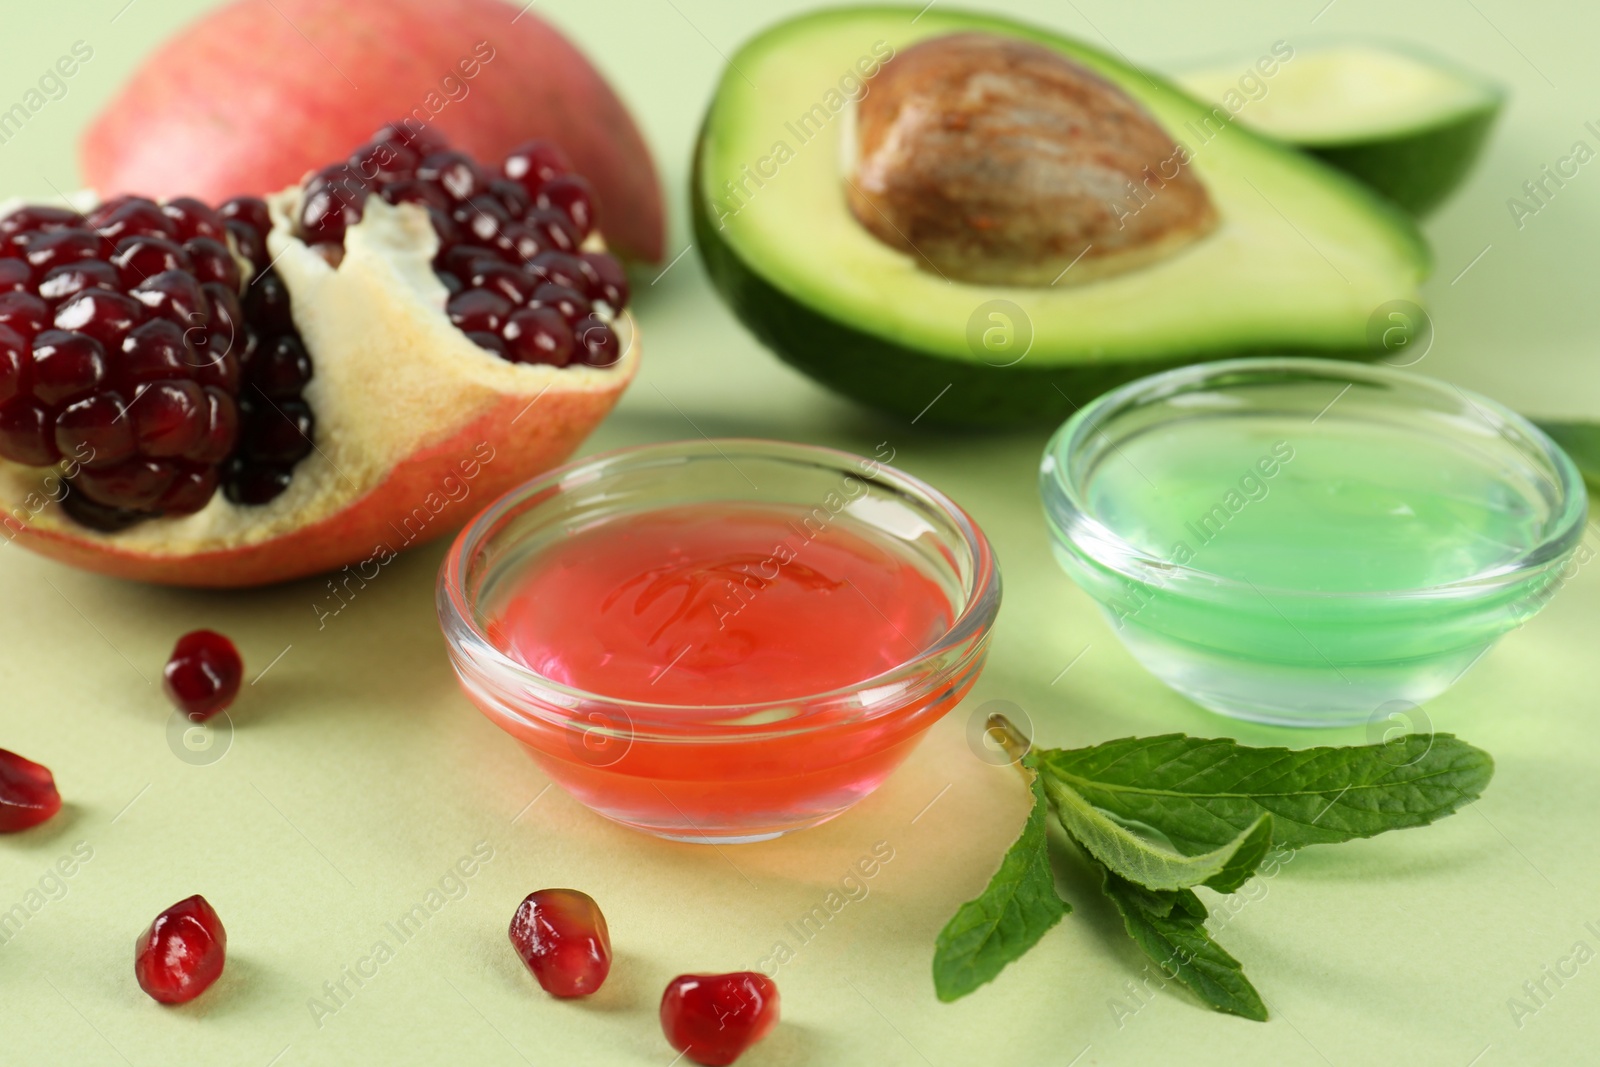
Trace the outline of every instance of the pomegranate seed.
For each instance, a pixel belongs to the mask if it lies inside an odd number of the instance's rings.
[[[135,973],[140,986],[153,999],[164,1004],[179,1004],[191,1001],[206,991],[224,971],[227,935],[216,912],[202,896],[195,895],[170,907],[158,915],[136,943]]]
[[[205,324],[210,316],[210,305],[198,280],[186,272],[174,270],[161,272],[139,282],[132,289],[130,295],[147,309],[152,317],[160,317],[175,325],[182,331]]]
[[[31,375],[33,396],[44,404],[54,405],[92,391],[99,386],[106,376],[105,351],[100,342],[86,335],[58,330],[48,330],[40,334],[33,343]]]
[[[523,222],[512,222],[501,229],[484,247],[494,249],[503,259],[520,263],[531,259],[553,246],[542,242],[539,234]]]
[[[505,342],[496,335],[479,331],[467,332],[468,339],[478,346],[504,359],[511,360],[511,354]]]
[[[172,464],[148,459],[136,458],[106,467],[84,467],[75,478],[75,486],[97,503],[139,511],[148,510],[170,486],[176,474],[176,469]]]
[[[176,239],[185,242],[201,238],[220,241],[226,236],[222,216],[203,202],[190,197],[179,197],[165,203],[160,210],[174,223]]]
[[[567,322],[575,323],[590,315],[592,311],[591,305],[577,290],[549,283],[542,283],[536,289],[528,306],[535,307],[551,307],[558,311]]]
[[[88,464],[98,467],[118,464],[133,457],[138,451],[133,422],[129,417],[123,398],[115,392],[100,392],[70,404],[56,416],[54,429],[56,449],[64,455],[89,456]]]
[[[28,373],[32,361],[30,345],[17,333],[8,327],[0,326],[0,407],[27,391]]]
[[[274,499],[288,488],[292,480],[292,471],[286,467],[256,463],[249,463],[237,458],[230,467],[223,485],[225,495],[232,503],[244,505],[263,505]]]
[[[123,340],[121,358],[116,365],[116,379],[125,387],[132,389],[144,383],[186,377],[191,374],[197,361],[195,354],[186,341],[183,331],[167,319],[154,319],[135,328]]]
[[[585,279],[588,283],[586,290],[592,300],[603,300],[615,312],[621,312],[626,306],[631,292],[625,271],[618,260],[606,253],[584,253],[580,258]]]
[[[494,197],[488,194],[480,194],[457,205],[451,213],[452,219],[459,224],[470,238],[480,243],[490,243],[512,219],[505,207]]]
[[[247,224],[237,219],[227,219],[224,224],[239,254],[251,263],[256,271],[265,270],[270,261],[270,257],[264,237]]]
[[[47,768],[7,750],[0,749],[0,833],[18,832],[46,822],[60,810],[62,801],[51,773]]]
[[[0,292],[23,292],[29,288],[33,271],[25,261],[18,259],[0,259]]]
[[[670,1046],[694,1062],[711,1067],[723,1067],[734,1062],[750,1047],[765,1037],[779,1022],[779,992],[773,980],[754,971],[715,975],[681,975],[667,985],[660,1006],[661,1024]]]
[[[541,250],[572,252],[578,248],[584,236],[566,214],[553,209],[535,207],[526,214],[523,223],[533,235]]]
[[[37,296],[24,292],[0,293],[0,324],[13,329],[26,340],[31,341],[47,326],[51,317],[50,306]]]
[[[110,259],[111,243],[89,230],[60,230],[30,234],[25,237],[25,258],[35,272],[41,276],[54,266],[89,259]]]
[[[556,309],[545,307],[519,309],[510,316],[501,334],[513,362],[565,366],[571,362],[576,346],[576,340],[572,328]]]
[[[235,197],[224,202],[218,209],[218,214],[225,222],[230,220],[239,221],[265,239],[272,227],[270,212],[264,200],[256,197]]]
[[[210,502],[219,484],[220,475],[216,465],[183,467],[168,489],[156,503],[157,510],[165,516],[183,516],[200,511]]]
[[[542,283],[549,283],[581,292],[588,288],[584,262],[576,256],[560,251],[545,251],[532,258],[526,265],[527,272]]]
[[[453,275],[464,282],[468,282],[479,271],[494,267],[507,265],[493,253],[482,248],[466,245],[458,245],[443,250],[436,258],[436,266]]]
[[[536,207],[543,209],[551,209],[559,211],[569,219],[580,233],[580,240],[594,230],[595,222],[593,202],[593,189],[590,183],[580,175],[568,174],[553,177],[542,186],[536,198]]]
[[[136,511],[104,505],[92,500],[75,486],[69,486],[70,490],[62,500],[61,505],[64,512],[78,524],[93,530],[109,533],[119,532],[143,521],[150,516]]]
[[[114,244],[128,237],[147,236],[171,239],[178,236],[177,224],[155,202],[140,198],[131,198],[123,201],[108,212],[94,212],[88,221],[103,239]]]
[[[195,266],[195,277],[201,281],[219,283],[236,293],[242,281],[238,265],[225,243],[216,239],[205,237],[197,237],[186,241],[183,247],[190,257]]]
[[[485,290],[498,294],[518,307],[526,304],[539,286],[539,282],[526,272],[511,265],[497,262],[480,261],[474,267],[467,281],[471,288]]]
[[[376,184],[413,178],[421,157],[414,149],[404,144],[390,141],[374,141],[357,149],[349,158],[349,165],[357,176],[368,182]]]
[[[517,147],[504,160],[502,170],[506,178],[516,181],[524,188],[530,197],[536,197],[544,184],[555,177],[572,171],[570,161],[558,147],[548,141],[529,141]]]
[[[256,356],[250,370],[250,383],[271,399],[293,399],[299,396],[312,378],[312,363],[301,341],[293,335],[283,335],[272,340]]]
[[[417,170],[417,177],[426,182],[437,183],[453,201],[465,201],[487,190],[489,180],[471,157],[459,151],[449,150],[430,154],[423,159]]]
[[[117,243],[115,253],[111,258],[125,286],[130,288],[151,277],[166,271],[193,272],[193,262],[181,246],[166,238],[147,236],[127,237]]]
[[[456,275],[436,270],[435,275],[438,280],[447,290],[449,296],[453,296],[463,291],[467,287]]]
[[[521,219],[534,204],[533,199],[521,183],[505,178],[499,178],[490,182],[489,192],[500,201],[513,218]]]
[[[446,150],[448,146],[447,140],[437,134],[427,130],[413,120],[405,120],[388,124],[376,131],[371,139],[374,142],[384,142],[404,145],[410,148],[421,156],[425,156]]]
[[[610,326],[596,316],[591,315],[574,324],[573,331],[577,341],[577,350],[581,353],[583,361],[591,366],[603,368],[612,366],[620,359],[621,353],[620,341]]]
[[[98,341],[109,351],[118,351],[125,336],[145,319],[145,309],[139,301],[121,292],[95,288],[84,290],[58,307],[53,322],[57,330],[80,333]]]
[[[483,331],[498,334],[513,309],[511,303],[503,297],[486,290],[469,289],[449,299],[445,310],[453,325],[465,332]]]
[[[90,288],[99,288],[111,290],[120,289],[120,277],[118,271],[109,263],[97,260],[85,260],[74,263],[59,265],[50,269],[39,283],[38,294],[45,299],[56,302],[64,301]],[[19,261],[0,261],[1,265]]]
[[[342,244],[348,227],[360,221],[366,196],[370,190],[366,184],[354,176],[347,175],[308,186],[299,216],[300,232],[309,241]]]
[[[275,271],[269,271],[252,282],[245,296],[245,314],[258,330],[268,334],[282,334],[292,332],[294,328],[290,307],[290,298],[286,287]]]
[[[244,423],[241,433],[241,452],[247,460],[273,465],[292,465],[311,453],[314,429],[314,417],[308,405],[302,399],[266,404],[259,409],[246,405]]]
[[[452,204],[449,198],[438,186],[413,178],[393,181],[381,188],[380,194],[385,201],[391,204],[413,203],[447,212]]]
[[[50,466],[62,458],[54,445],[53,414],[37,401],[19,399],[0,407],[0,456],[17,463],[37,467]]]
[[[201,440],[184,457],[195,462],[210,464],[219,464],[233,452],[237,444],[240,421],[237,404],[231,396],[214,387],[205,387],[204,392],[206,397],[205,430]]]
[[[222,351],[228,351],[237,346],[241,351],[251,333],[240,298],[234,289],[215,282],[206,282],[201,285],[210,309],[209,318],[213,331],[221,333],[228,344],[223,346]],[[289,332],[294,332],[291,324]]]
[[[0,236],[9,237],[19,234],[83,228],[86,220],[77,212],[67,209],[41,205],[26,205],[0,219]]]
[[[209,630],[198,630],[183,635],[177,642],[164,670],[164,689],[170,700],[192,720],[202,721],[231,705],[239,691],[243,673],[242,660],[233,642],[223,635]]]
[[[545,889],[530,894],[519,906],[510,924],[509,937],[516,952],[544,990],[554,996],[564,998],[590,995],[599,989],[609,973],[612,954],[607,924],[596,902],[589,895],[572,889]]]
[[[201,444],[208,430],[208,406],[206,392],[196,381],[158,381],[141,388],[131,409],[132,430],[137,437],[130,441],[130,455],[135,450],[149,457],[160,458],[186,457]],[[58,446],[67,451],[62,441],[58,418]]]

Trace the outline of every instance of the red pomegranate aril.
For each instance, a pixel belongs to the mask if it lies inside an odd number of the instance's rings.
[[[256,271],[264,270],[270,261],[270,256],[263,236],[246,223],[235,219],[229,219],[224,222],[225,228],[240,256],[250,262]]]
[[[607,923],[596,902],[587,894],[571,889],[544,889],[528,895],[517,909],[509,927],[509,938],[521,960],[546,992],[561,998],[588,996],[599,989],[609,973],[612,955]]]
[[[229,457],[236,448],[240,422],[237,404],[233,398],[219,389],[212,387],[203,389],[206,399],[206,407],[204,413],[204,432],[199,441],[185,457],[190,461],[207,464],[219,464]]]
[[[69,491],[61,500],[61,508],[74,522],[88,529],[112,534],[129,528],[152,517],[146,513],[101,504],[89,498],[84,492],[69,484]]]
[[[535,290],[530,301],[530,306],[541,307],[551,307],[558,311],[565,320],[574,324],[590,315],[592,311],[590,303],[580,292],[564,286],[552,284],[547,282],[539,285]]]
[[[0,457],[28,466],[41,467],[55,464],[61,457],[54,444],[53,417],[49,409],[36,401],[19,399],[0,407]]]
[[[27,291],[31,285],[33,271],[25,261],[20,259],[7,258],[0,260],[0,293]]]
[[[660,1006],[661,1025],[670,1046],[693,1062],[710,1067],[724,1067],[735,1062],[749,1047],[766,1037],[778,1023],[780,998],[775,982],[757,971],[714,975],[680,975],[667,985]]]
[[[32,361],[31,347],[16,331],[0,326],[0,407],[28,390],[28,374]]]
[[[518,306],[526,304],[539,286],[539,282],[526,272],[508,264],[479,262],[467,281],[472,289],[481,289],[496,293]]]
[[[138,451],[139,445],[123,397],[118,393],[106,391],[97,393],[69,404],[56,416],[54,428],[56,449],[64,455],[87,456],[84,464],[96,467],[111,466],[132,458]]]
[[[592,300],[602,300],[616,313],[626,308],[630,294],[630,288],[626,273],[621,264],[615,257],[605,253],[590,252],[580,255],[583,273],[588,284],[587,291]]]
[[[572,328],[556,309],[547,307],[520,308],[511,315],[501,334],[511,359],[518,363],[541,364],[563,367],[570,363],[577,347]]]
[[[134,510],[147,510],[170,487],[177,469],[170,463],[140,458],[134,458],[109,467],[86,467],[78,472],[74,484],[92,499],[102,504]]]
[[[457,205],[452,212],[451,218],[459,224],[469,238],[481,244],[488,244],[507,225],[513,221],[509,213],[497,199],[487,194],[480,194]]]
[[[423,181],[436,183],[453,201],[465,201],[487,190],[489,179],[470,156],[458,151],[448,150],[430,154],[424,158],[417,168],[417,177]]]
[[[523,222],[512,222],[501,229],[485,246],[494,250],[503,261],[520,263],[533,258],[552,246],[542,243],[539,235],[531,228]]]
[[[12,329],[25,339],[31,341],[49,325],[51,317],[50,306],[38,296],[25,292],[0,293],[0,324]]]
[[[468,289],[449,300],[445,310],[453,325],[464,332],[481,332],[499,333],[513,309],[512,304],[505,298],[486,290]]]
[[[103,239],[114,244],[128,237],[149,236],[170,239],[179,236],[176,221],[168,216],[158,204],[144,198],[133,198],[124,201],[108,212],[94,212],[88,221]]]
[[[54,266],[90,259],[110,259],[111,244],[92,231],[86,230],[61,230],[29,234],[24,240],[25,258],[35,272],[41,276]]]
[[[593,189],[590,183],[580,175],[567,174],[553,177],[542,186],[536,198],[536,207],[544,209],[551,209],[559,211],[568,217],[580,233],[580,239],[587,236],[595,227],[595,219],[593,201]]]
[[[106,378],[105,349],[99,341],[84,334],[57,330],[46,330],[33,341],[30,377],[34,397],[46,405],[56,405],[95,390]]]
[[[243,348],[244,340],[250,332],[242,303],[235,289],[216,282],[206,282],[200,285],[208,305],[208,319],[212,330],[221,332],[229,342],[228,350],[238,351]]]
[[[408,178],[387,183],[380,188],[379,195],[390,204],[412,203],[445,211],[451,208],[451,200],[437,186],[412,178]]]
[[[621,358],[621,344],[614,330],[597,316],[591,315],[574,324],[573,330],[577,343],[577,350],[583,362],[594,367],[603,368],[612,366]]]
[[[489,185],[489,193],[495,197],[515,219],[521,219],[534,204],[533,199],[521,183],[505,178],[499,178],[491,181]]]
[[[196,381],[172,380],[152,383],[141,388],[130,410],[134,436],[130,443],[143,455],[155,458],[183,458],[199,446],[207,431],[208,406],[205,391]],[[61,441],[58,419],[58,446]]]
[[[238,264],[227,246],[221,241],[206,237],[197,237],[186,241],[183,247],[194,264],[194,276],[202,282],[212,282],[221,284],[236,292],[242,281]]]
[[[84,334],[97,340],[109,351],[117,351],[128,333],[145,319],[145,308],[139,301],[124,293],[105,289],[87,289],[58,306],[53,322],[57,329]]]
[[[518,146],[504,159],[502,171],[506,178],[517,181],[527,192],[530,197],[535,197],[546,182],[557,176],[571,172],[571,163],[562,150],[549,141],[530,141]]]
[[[574,252],[582,242],[584,235],[564,213],[552,209],[536,207],[525,214],[523,221],[542,251]]]
[[[445,139],[427,129],[412,119],[381,126],[371,137],[371,142],[384,142],[404,145],[410,148],[420,156],[425,156],[445,150],[448,146]]]
[[[228,500],[238,505],[257,506],[267,504],[287,490],[292,481],[292,469],[286,466],[255,463],[246,463],[242,460],[234,460],[223,482],[223,490]]]
[[[511,354],[505,342],[498,335],[477,331],[467,332],[466,336],[478,346],[503,359],[511,360]]]
[[[216,912],[202,896],[195,895],[162,911],[137,941],[135,948],[135,974],[140,987],[153,999],[164,1004],[188,1003],[203,993],[223,974],[226,954],[226,932]]]
[[[302,399],[274,403],[268,402],[252,410],[241,431],[241,451],[246,459],[259,463],[293,465],[311,452],[315,422],[310,407]]]
[[[50,269],[44,276],[37,287],[38,294],[44,299],[56,302],[64,301],[90,288],[121,289],[120,273],[109,263],[97,260],[84,260],[75,263],[59,265]],[[21,262],[13,260],[0,261],[0,267]]]
[[[470,279],[480,270],[507,265],[493,253],[481,248],[468,245],[456,245],[442,250],[435,260],[436,267],[455,276],[465,282],[470,283]]]
[[[195,349],[196,358],[192,373],[193,378],[202,385],[221,389],[231,395],[237,395],[244,377],[239,356],[234,352],[229,338],[224,334],[213,332],[205,335],[205,343]]]
[[[355,178],[347,177],[311,188],[305,197],[299,216],[300,232],[310,242],[342,243],[349,226],[359,222],[362,217],[362,207],[369,190]]]
[[[250,369],[250,383],[272,400],[297,398],[311,379],[313,370],[311,360],[300,340],[292,335],[281,335],[268,342],[255,356]]]
[[[0,236],[7,237],[19,234],[83,228],[86,221],[82,215],[73,210],[44,205],[26,205],[0,218]]]
[[[226,636],[210,630],[196,630],[182,636],[176,643],[163,672],[163,687],[169,699],[192,720],[202,721],[229,707],[238,695],[243,675],[243,661],[234,643]]]
[[[528,273],[541,283],[549,283],[580,292],[586,290],[587,282],[584,262],[577,256],[562,251],[545,251],[529,260],[524,267]]]
[[[465,289],[466,285],[462,280],[453,274],[440,270],[435,270],[435,275],[438,281],[446,288],[448,295],[452,297]]]
[[[275,271],[269,270],[252,281],[246,292],[244,300],[244,312],[249,321],[259,330],[271,334],[287,333],[294,330],[290,297],[286,287]]]
[[[158,273],[137,283],[130,292],[131,296],[146,308],[150,317],[165,319],[183,331],[206,325],[211,313],[210,304],[200,283],[194,276],[184,271],[173,270]]]
[[[270,212],[264,200],[254,197],[236,197],[224,202],[218,209],[218,215],[225,221],[238,221],[264,239],[272,227]]]
[[[155,275],[168,271],[194,272],[193,262],[181,246],[165,238],[146,236],[135,236],[119,241],[111,261],[117,268],[124,285],[130,288]]]
[[[124,338],[120,359],[116,360],[114,377],[122,387],[132,389],[144,383],[187,377],[191,374],[197,361],[195,355],[186,342],[184,332],[172,322],[165,319],[153,319],[135,328]]]
[[[164,516],[178,517],[195,513],[203,509],[213,497],[220,481],[219,469],[213,465],[193,465],[181,469],[168,489],[156,502],[155,509]]]
[[[421,156],[411,147],[389,141],[374,141],[357,149],[350,157],[348,163],[357,176],[370,183],[377,184],[414,177]]]
[[[0,749],[0,833],[11,833],[25,830],[43,823],[59,812],[62,801],[49,769],[8,750]]]
[[[193,197],[177,197],[165,203],[160,210],[174,223],[177,239],[184,242],[199,238],[221,241],[225,234],[222,215],[208,205]]]

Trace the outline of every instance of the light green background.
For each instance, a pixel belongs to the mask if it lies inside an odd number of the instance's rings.
[[[589,449],[708,434],[776,436],[870,452],[887,440],[904,468],[938,484],[969,509],[994,539],[1008,585],[989,668],[972,697],[880,792],[829,826],[771,844],[721,849],[663,844],[608,825],[560,792],[456,691],[431,607],[439,547],[405,556],[321,631],[312,607],[326,592],[314,581],[252,594],[191,594],[111,582],[0,547],[0,743],[52,766],[70,806],[49,827],[0,842],[0,910],[11,907],[80,841],[94,854],[0,952],[0,1062],[54,1064],[671,1063],[654,1017],[660,988],[676,972],[753,966],[781,939],[797,953],[779,972],[785,1023],[745,1064],[1225,1063],[1479,1065],[1596,1062],[1600,962],[1587,963],[1518,1028],[1507,1001],[1584,941],[1600,950],[1596,812],[1600,810],[1600,658],[1594,654],[1600,578],[1586,569],[1540,618],[1508,638],[1428,715],[1495,754],[1499,773],[1482,803],[1434,828],[1302,854],[1226,923],[1219,940],[1244,961],[1275,1015],[1265,1026],[1210,1013],[1177,991],[1132,1001],[1122,987],[1144,964],[1076,863],[1063,864],[1060,882],[1077,910],[993,985],[953,1007],[935,1001],[928,972],[933,936],[955,907],[981,887],[1023,816],[1015,774],[974,759],[964,738],[969,711],[994,698],[1021,705],[1044,743],[1070,745],[1172,729],[1273,743],[1362,742],[1364,730],[1315,735],[1243,727],[1198,711],[1143,673],[1049,558],[1033,484],[1043,434],[950,437],[875,421],[788,371],[757,346],[714,300],[693,252],[638,288],[647,355],[641,377]],[[1315,0],[1161,4],[997,3],[1157,66],[1363,32],[1426,43],[1511,85],[1514,98],[1478,174],[1428,228],[1439,266],[1428,288],[1439,336],[1422,368],[1534,413],[1600,416],[1600,379],[1593,362],[1600,163],[1583,170],[1519,231],[1505,202],[1600,119],[1593,11],[1507,0]],[[725,53],[792,4],[695,0],[551,0],[535,9],[565,25],[616,79],[656,147],[673,204],[672,257],[687,246],[682,206],[691,138]],[[0,149],[0,190],[43,197],[74,186],[76,133],[147,48],[205,5],[202,1],[9,4],[0,38],[0,105],[12,102],[78,38],[96,50],[69,90]],[[588,1003],[556,1003],[537,991],[506,945],[504,929],[521,896],[547,884],[584,887],[604,904],[618,953],[609,985]],[[203,624],[236,636],[256,677],[233,712],[231,749],[211,767],[186,764],[168,747],[168,709],[154,680],[176,635]],[[211,899],[231,933],[228,971],[195,1005],[163,1010],[141,995],[130,972],[133,938],[158,909],[197,891]],[[804,945],[787,929],[882,840],[895,856],[818,936]],[[482,840],[495,855],[407,944],[386,930]],[[307,1002],[382,939],[395,955],[320,1027]],[[1116,1021],[1114,999],[1138,1012]]]

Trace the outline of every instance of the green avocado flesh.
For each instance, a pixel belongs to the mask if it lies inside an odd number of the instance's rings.
[[[1203,101],[1217,101],[1243,124],[1309,151],[1361,180],[1418,216],[1433,210],[1459,186],[1478,157],[1504,101],[1503,90],[1482,78],[1441,61],[1376,44],[1357,43],[1298,50],[1266,79],[1247,61],[1218,65],[1178,76],[1179,83]]]
[[[691,185],[696,241],[714,283],[746,325],[783,359],[841,393],[885,411],[931,423],[997,426],[1061,419],[1100,392],[1140,375],[1198,360],[1251,353],[1309,353],[1366,358],[1382,354],[1381,312],[1393,301],[1416,301],[1429,255],[1410,218],[1365,187],[1293,149],[1252,133],[1177,88],[1076,41],[1019,23],[933,7],[867,7],[822,11],[778,24],[734,54],[704,122]],[[844,197],[853,143],[853,99],[885,60],[923,38],[970,30],[1009,35],[1057,49],[1131,94],[1185,150],[1221,217],[1216,230],[1156,264],[1083,285],[991,286],[950,282],[877,239],[856,221]]]

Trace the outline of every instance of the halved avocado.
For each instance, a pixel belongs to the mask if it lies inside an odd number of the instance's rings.
[[[1250,62],[1223,63],[1179,75],[1177,81],[1202,100],[1221,102],[1243,124],[1311,152],[1356,177],[1420,217],[1435,208],[1461,183],[1478,157],[1504,101],[1504,90],[1486,79],[1443,60],[1388,45],[1367,42],[1324,45],[1297,49],[1290,60],[1278,64],[1270,79],[1257,76]]]
[[[1354,180],[1294,150],[1249,132],[1168,83],[1068,38],[1006,19],[934,8],[874,6],[826,10],[777,24],[746,44],[732,58],[704,122],[690,187],[697,242],[714,283],[747,326],[779,356],[834,389],[884,411],[946,424],[1001,425],[1060,419],[1094,395],[1140,375],[1203,359],[1259,352],[1298,352],[1366,358],[1384,353],[1381,328],[1395,302],[1414,302],[1431,261],[1410,218]],[[869,232],[847,204],[847,178],[855,164],[855,104],[891,58],[930,38],[975,32],[1051,48],[1133,99],[1189,156],[1188,169],[1208,191],[1218,219],[1206,234],[1152,263],[1080,284],[974,284],[952,280]]]

